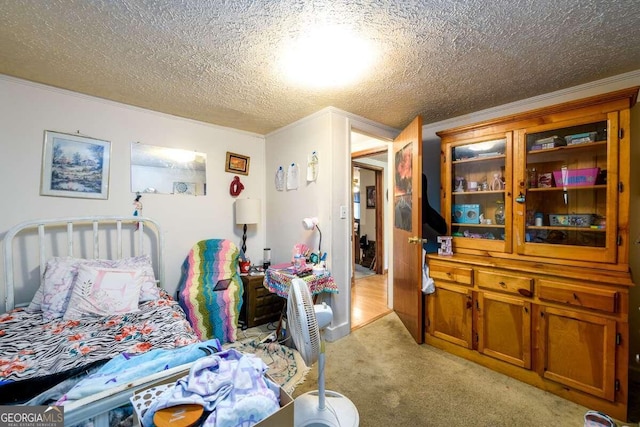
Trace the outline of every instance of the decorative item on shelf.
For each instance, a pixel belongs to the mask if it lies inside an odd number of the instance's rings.
[[[540,188],[549,188],[553,187],[553,174],[551,173],[541,173],[539,174],[538,175],[538,183],[537,187]]]
[[[476,181],[469,181],[468,184],[468,191],[473,192],[478,191],[478,182]]]
[[[556,183],[561,182],[563,187],[568,187],[591,186],[596,184],[598,176],[600,172],[600,168],[569,169],[565,166],[559,171],[554,171],[553,173]]]
[[[454,191],[457,192],[461,192],[465,191],[465,178],[461,176],[457,176],[456,179],[455,183],[455,187]]]
[[[500,225],[504,225],[505,223],[505,218],[504,201],[500,200],[496,201],[496,209],[494,215],[494,217],[496,224]]]
[[[549,214],[549,222],[551,226],[579,227],[590,227],[592,224],[596,216],[593,214]]]
[[[543,227],[543,220],[544,216],[543,213],[539,212],[536,212],[534,216],[534,220],[535,226],[541,227],[542,225]]]
[[[318,221],[319,222],[317,217],[306,217],[308,218],[304,218],[302,222],[303,226],[306,230],[313,230],[314,228],[318,230],[319,234],[318,256],[320,260],[322,257],[321,246],[322,238],[322,234],[320,229],[318,225]]]
[[[528,188],[536,188],[538,185],[538,176],[537,171],[535,167],[530,168],[532,169],[528,169],[527,174],[528,178],[527,182]]]
[[[437,236],[437,242],[440,246],[438,249],[438,255],[447,255],[445,256],[453,255],[452,246],[452,236]]]
[[[534,144],[531,148],[532,151],[543,150],[549,149],[561,146],[566,146],[567,142],[562,138],[556,135],[549,137],[536,140]]]
[[[243,224],[242,249],[243,253],[246,253],[246,242],[247,224],[259,224],[261,217],[261,205],[259,199],[238,199],[235,203],[235,217],[237,225]]]
[[[501,178],[499,173],[494,173],[493,175],[493,179],[490,185],[490,189],[493,191],[497,191],[505,189],[504,188],[504,184]]]
[[[485,175],[481,184],[481,190],[484,191],[489,191],[489,184]]]
[[[595,142],[597,138],[597,132],[587,132],[571,135],[565,136],[565,145],[575,145],[593,142]]]
[[[563,189],[563,193],[564,205],[568,204],[568,194],[567,190],[568,182],[568,169],[567,165],[563,165],[561,168],[561,179]],[[554,171],[554,177],[557,182],[557,177]]]
[[[453,220],[454,223],[472,224],[480,224],[480,204],[452,204]]]

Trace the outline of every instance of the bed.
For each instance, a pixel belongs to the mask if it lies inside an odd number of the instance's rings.
[[[70,399],[65,384],[71,383],[117,357],[129,358],[149,352],[170,352],[201,344],[177,302],[162,287],[164,276],[162,233],[159,224],[150,218],[138,217],[94,216],[27,221],[12,227],[4,237],[4,313],[0,315],[0,394],[7,404],[65,404],[65,425],[87,424],[89,419],[95,427],[111,425],[109,412],[126,404],[134,391],[145,388],[152,382],[184,370],[188,363],[177,365],[180,359],[140,378],[131,379],[95,393]]]

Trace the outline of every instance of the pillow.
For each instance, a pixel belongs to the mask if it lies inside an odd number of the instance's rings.
[[[159,288],[156,283],[150,256],[144,255],[116,260],[94,259],[83,259],[71,257],[55,257],[47,261],[44,275],[43,294],[40,305],[43,313],[43,319],[47,321],[62,317],[66,312],[75,278],[80,265],[95,267],[130,269],[140,270],[142,279],[141,291],[139,297],[139,302],[155,300],[160,298]],[[37,308],[38,291],[28,308]]]
[[[33,297],[29,305],[26,309],[27,312],[39,312],[43,309],[41,307],[44,295],[44,284],[41,284],[36,292]]]
[[[80,260],[72,257],[55,257],[47,261],[44,275],[43,290],[43,295],[41,305],[44,321],[50,321],[62,317],[65,312],[70,298],[73,281],[76,275],[78,265]]]
[[[86,315],[94,315],[105,316],[130,313],[139,311],[138,304],[143,277],[139,269],[132,270],[89,266],[81,264],[78,268],[67,310],[62,317],[66,320],[77,320]]]
[[[157,284],[150,255],[143,255],[141,256],[133,257],[110,261],[112,263],[111,268],[132,269],[136,269],[140,270],[143,279],[142,284],[139,302],[153,301],[160,299],[160,293]]]

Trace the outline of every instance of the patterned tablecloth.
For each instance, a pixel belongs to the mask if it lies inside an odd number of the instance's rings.
[[[265,274],[264,285],[270,292],[274,293],[283,298],[288,298],[288,292],[292,280],[297,277],[290,272],[283,270],[267,269]],[[320,275],[310,275],[301,277],[307,284],[313,296],[322,292],[338,293],[338,288],[336,283],[328,271]]]

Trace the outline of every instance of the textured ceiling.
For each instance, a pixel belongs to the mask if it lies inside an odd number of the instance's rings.
[[[418,113],[428,123],[640,69],[640,8],[638,0],[344,0],[322,1],[282,0],[0,0],[0,73],[200,121],[266,134],[330,105],[397,128],[405,127]],[[373,67],[357,83],[338,89],[305,89],[287,81],[278,66],[283,45],[320,23],[350,28],[374,44],[377,54]]]

